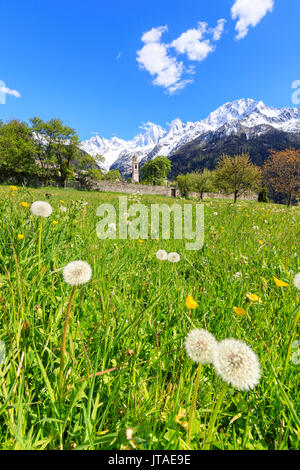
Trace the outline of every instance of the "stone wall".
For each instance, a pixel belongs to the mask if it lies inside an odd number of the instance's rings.
[[[172,195],[170,187],[166,186],[155,186],[138,184],[107,181],[99,181],[94,183],[91,189],[97,191],[112,192],[116,192],[132,194],[144,194],[170,196]]]
[[[203,193],[203,199],[212,198],[212,199],[216,198],[221,199],[234,199],[234,195],[225,195],[221,193]],[[258,197],[258,195],[254,193],[249,193],[239,197],[239,200],[256,201],[257,201]],[[195,198],[199,198],[199,193],[194,192],[190,192],[188,197]]]
[[[90,189],[97,191],[110,192],[117,192],[131,194],[156,195],[180,197],[180,192],[178,189],[172,188],[168,186],[156,186],[137,184],[117,182],[107,181],[92,182],[94,183]],[[233,199],[233,195],[224,195],[220,193],[203,193],[203,199],[212,198],[229,199]],[[239,198],[242,200],[257,200],[257,195],[253,193],[248,194]],[[190,197],[199,199],[199,193],[191,192],[190,191],[189,196]]]

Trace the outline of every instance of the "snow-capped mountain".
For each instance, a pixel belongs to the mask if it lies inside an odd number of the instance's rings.
[[[97,155],[101,155],[105,157],[104,167],[107,169],[121,157],[127,156],[130,162],[133,155],[137,155],[139,160],[148,154],[165,134],[166,132],[161,126],[148,122],[143,127],[144,132],[137,135],[133,140],[127,141],[114,137],[109,140],[105,138],[100,138],[99,136],[95,136],[81,143],[81,148],[92,156],[97,157]]]
[[[132,156],[136,155],[138,159],[142,163],[159,155],[170,156],[176,153],[181,148],[201,137],[211,139],[212,134],[219,135],[233,136],[242,132],[251,139],[258,132],[260,136],[272,129],[291,134],[300,134],[300,108],[285,108],[281,109],[267,106],[261,101],[257,102],[251,99],[242,99],[227,103],[211,113],[206,119],[195,122],[188,122],[184,123],[178,118],[172,121],[167,130],[158,125],[149,122],[144,126],[143,131],[132,140],[126,141],[114,137],[110,140],[96,136],[82,143],[82,149],[93,156],[100,154],[105,156],[105,168],[117,168],[124,174],[128,176],[131,172],[131,164]]]

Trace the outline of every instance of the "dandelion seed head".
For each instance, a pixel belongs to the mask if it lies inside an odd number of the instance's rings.
[[[186,338],[185,342],[185,346],[187,354],[194,362],[205,364],[206,363],[212,363],[215,355],[215,351],[217,347],[217,341],[211,333],[204,329],[194,329],[189,332]]]
[[[74,261],[67,264],[63,270],[64,281],[70,285],[74,286],[78,286],[88,282],[91,278],[92,272],[90,265],[87,262],[79,260],[81,261]]]
[[[245,343],[241,341],[233,339],[225,339],[219,343],[215,351],[215,355],[213,361],[216,372],[223,380],[237,389],[246,391],[255,387],[258,383],[261,375],[259,362],[257,357],[253,350]]]
[[[159,260],[164,261],[168,259],[168,255],[166,251],[164,250],[158,250],[156,254],[156,258]]]
[[[169,262],[176,263],[180,261],[180,256],[179,254],[175,252],[172,252],[168,254],[167,258]]]
[[[294,286],[298,289],[300,290],[300,273],[298,273],[294,278]]]
[[[52,207],[48,202],[42,201],[36,201],[31,205],[30,210],[31,212],[34,216],[46,218],[50,216],[52,212]]]

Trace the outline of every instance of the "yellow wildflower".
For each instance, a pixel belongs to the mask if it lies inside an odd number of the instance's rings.
[[[20,240],[24,239],[24,235],[22,234],[18,234],[18,240]]]
[[[280,280],[275,277],[273,277],[275,283],[277,287],[285,287],[289,286],[289,284]]]
[[[11,185],[12,186],[9,186],[12,191],[16,191],[19,189],[15,186]]]
[[[22,201],[21,204],[22,207],[27,208],[29,207],[29,204],[26,202]]]
[[[176,422],[182,426],[187,432],[188,430],[188,423],[186,421],[182,421],[182,419],[184,419],[186,415],[186,410],[182,408],[180,408],[177,416],[176,417]]]
[[[255,294],[248,293],[246,297],[250,300],[254,302],[261,302],[261,301],[260,297]]]
[[[237,316],[241,317],[247,314],[247,313],[243,308],[237,307],[233,307],[234,312],[238,315]]]
[[[53,220],[52,224],[55,225],[59,224],[58,223],[58,221],[54,220]]]
[[[189,309],[196,309],[198,307],[198,303],[195,301],[191,295],[189,295],[186,299],[186,307]]]

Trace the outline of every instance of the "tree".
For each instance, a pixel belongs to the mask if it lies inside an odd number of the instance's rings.
[[[106,173],[103,175],[102,179],[105,180],[112,181],[120,181],[118,182],[122,181],[122,178],[120,173],[119,170],[115,169],[116,170],[110,170]]]
[[[2,182],[12,177],[16,179],[19,183],[23,183],[24,179],[32,176],[38,173],[38,168],[35,162],[35,154],[36,150],[31,130],[25,122],[21,122],[17,120],[12,120],[8,123],[0,122],[0,178]]]
[[[179,175],[177,178],[177,184],[181,193],[183,197],[188,197],[188,193],[192,191],[200,193],[200,198],[202,201],[204,192],[214,191],[214,183],[213,172],[207,169],[204,169],[203,172],[198,171],[187,173],[184,175]]]
[[[276,193],[282,193],[287,195],[288,199],[288,206],[290,206],[293,197],[300,197],[300,150],[296,150],[291,148],[278,152],[272,150],[269,157],[266,161],[263,168],[263,175],[267,185]]]
[[[32,130],[37,140],[38,152],[38,157],[41,163],[42,168],[48,168],[53,166],[59,170],[59,175],[62,186],[63,184],[73,173],[72,161],[73,163],[79,155],[79,140],[76,131],[71,127],[63,125],[62,119],[50,119],[47,123],[34,116],[30,121],[32,125]]]
[[[188,173],[184,175],[178,175],[176,180],[177,182],[178,187],[182,196],[186,198],[188,197],[190,191],[192,191],[192,181],[189,174]]]
[[[82,150],[77,153],[74,163],[74,173],[77,179],[81,184],[83,186],[87,186],[87,187],[91,184],[91,180],[99,180],[103,179],[103,171],[99,167],[94,157],[93,157]],[[100,156],[98,156],[100,161]]]
[[[234,194],[234,202],[236,202],[239,197],[249,191],[258,191],[261,184],[261,170],[251,162],[249,154],[242,153],[241,155],[236,155],[233,157],[223,154],[217,164],[215,175],[215,181],[217,186],[220,191],[226,194]]]
[[[156,158],[145,163],[141,170],[141,181],[147,184],[158,185],[163,185],[165,179],[171,170],[171,162],[167,157],[161,156],[156,157]]]
[[[191,173],[190,176],[191,176],[191,180],[192,190],[196,192],[200,193],[200,198],[202,201],[203,197],[203,193],[206,192],[213,190],[212,172],[207,169],[204,169],[203,172],[199,172],[199,171]]]
[[[264,184],[261,188],[258,194],[258,202],[267,203],[269,202],[269,200],[267,186]]]

